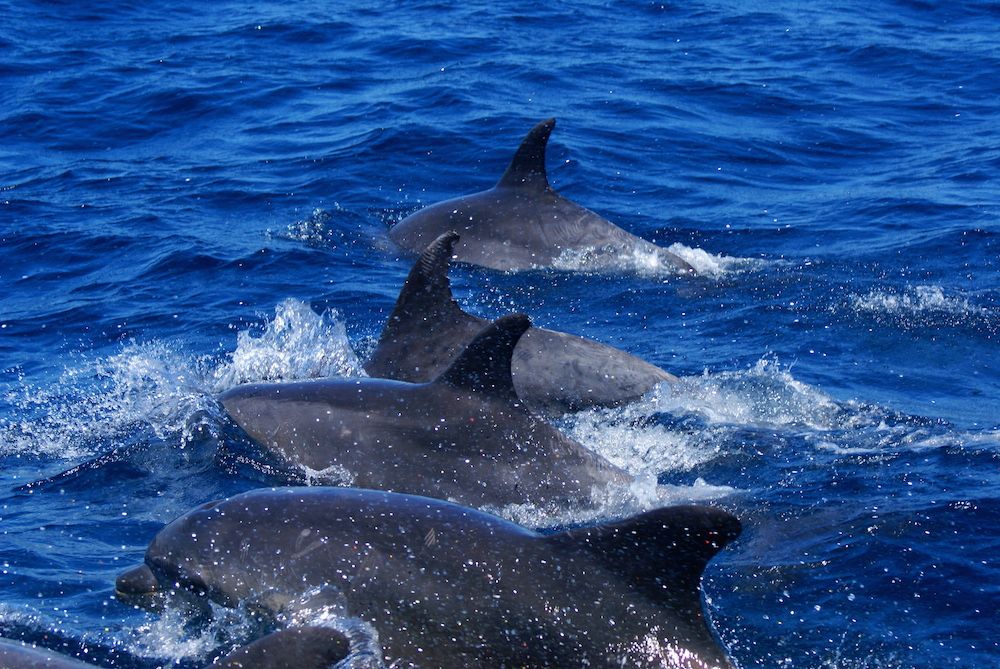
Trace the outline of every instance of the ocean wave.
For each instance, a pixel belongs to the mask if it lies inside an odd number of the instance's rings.
[[[906,414],[875,404],[835,399],[821,390],[799,380],[774,357],[765,357],[743,370],[709,372],[681,378],[675,383],[664,383],[636,401],[620,407],[594,409],[563,417],[560,426],[568,435],[638,478],[703,472],[705,467],[745,451],[750,433],[756,448],[765,448],[768,442],[777,446],[792,439],[811,449],[847,456],[909,452],[937,449],[979,450],[993,448],[997,443],[996,432],[964,432],[941,420]]]

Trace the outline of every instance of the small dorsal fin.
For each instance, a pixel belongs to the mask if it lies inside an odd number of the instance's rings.
[[[537,124],[525,137],[497,185],[505,187],[526,187],[539,190],[550,190],[545,167],[545,157],[547,142],[556,122],[555,118],[550,118]]]
[[[497,319],[477,335],[445,372],[438,376],[434,383],[445,383],[456,387],[514,400],[518,400],[511,376],[511,361],[514,349],[521,336],[532,326],[529,319],[525,314],[512,314]]]
[[[700,616],[700,578],[707,564],[723,547],[739,536],[742,526],[736,517],[720,509],[703,506],[690,505],[656,509],[621,521],[572,530],[550,536],[548,540],[563,545],[581,547],[594,554],[610,568],[623,574],[639,589],[652,599],[694,616]]]

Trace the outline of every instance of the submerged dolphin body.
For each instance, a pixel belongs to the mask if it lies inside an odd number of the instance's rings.
[[[555,331],[532,327],[522,337],[515,348],[512,363],[513,383],[519,398],[537,415],[555,416],[596,406],[615,406],[642,396],[661,383],[677,381],[676,377],[628,353],[594,341]],[[450,364],[462,349],[487,325],[487,321],[464,312],[452,298],[448,273],[449,260],[459,236],[452,231],[435,239],[423,252],[411,270],[365,369],[370,376],[418,383],[432,380]]]
[[[486,667],[668,667],[674,669],[732,668],[731,663],[711,632],[700,602],[700,578],[710,558],[741,533],[738,519],[719,509],[696,506],[662,508],[619,521],[544,536],[491,515],[435,499],[367,490],[310,487],[256,490],[197,508],[166,526],[150,544],[142,564],[119,579],[118,591],[126,596],[185,587],[229,607],[241,603],[296,621],[331,604],[347,617],[364,619],[376,629],[387,666],[447,669]],[[147,572],[148,579],[127,576],[135,571]],[[144,589],[133,585],[148,580],[152,585]]]
[[[406,217],[389,231],[389,237],[403,248],[418,253],[441,234],[454,230],[462,236],[455,252],[459,261],[504,271],[552,267],[560,264],[590,270],[612,269],[636,265],[637,261],[673,269],[679,272],[693,273],[694,269],[682,258],[624,230],[591,211],[561,196],[549,184],[545,167],[545,149],[556,119],[548,119],[537,124],[524,139],[499,182],[491,189],[433,204]]]
[[[511,357],[517,341],[531,325],[526,315],[513,315],[500,318],[480,333],[448,368],[431,383],[416,384],[373,378],[320,380],[281,384],[257,384],[235,387],[220,398],[227,413],[260,445],[288,463],[318,471],[335,471],[339,483],[446,498],[475,507],[521,503],[548,503],[589,504],[595,489],[632,480],[626,473],[532,415],[518,399],[511,380]]]
[[[205,669],[286,669],[291,666],[300,669],[326,669],[347,656],[349,651],[349,644],[345,636],[336,630],[324,627],[304,626],[275,632],[237,649],[225,657],[211,664]],[[96,665],[88,664],[67,656],[21,642],[0,639],[0,669],[93,669]]]

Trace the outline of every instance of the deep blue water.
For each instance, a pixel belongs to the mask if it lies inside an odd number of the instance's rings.
[[[138,560],[157,529],[195,504],[272,482],[244,462],[224,427],[214,395],[243,380],[357,373],[413,261],[387,241],[387,227],[423,205],[493,185],[526,130],[543,117],[559,118],[549,151],[550,180],[563,194],[689,259],[703,276],[683,279],[639,267],[610,276],[551,270],[506,275],[464,267],[451,270],[456,294],[466,309],[490,317],[520,309],[539,324],[599,339],[635,353],[682,377],[681,383],[626,408],[565,418],[561,427],[636,473],[659,479],[662,498],[718,504],[742,517],[745,535],[711,564],[703,586],[716,629],[741,667],[835,668],[983,667],[1000,665],[1000,357],[1000,6],[995,2],[846,2],[834,8],[779,2],[603,3],[481,2],[335,5],[271,3],[0,2],[0,480],[0,635],[27,639],[111,666],[200,665],[220,648],[249,635],[246,616],[234,611],[209,622],[133,610],[112,598],[114,576]],[[533,526],[578,521],[530,508],[501,511]],[[602,510],[610,518],[653,504],[634,499]],[[46,485],[20,486],[83,465]]]

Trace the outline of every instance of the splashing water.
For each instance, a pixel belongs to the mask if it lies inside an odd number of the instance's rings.
[[[203,389],[201,361],[193,360],[163,342],[133,343],[126,345],[120,353],[67,368],[53,386],[37,387],[26,384],[8,393],[5,399],[14,409],[13,418],[0,421],[0,447],[6,453],[31,454],[75,458],[89,455],[108,446],[120,446],[128,434],[140,428],[150,429],[157,437],[183,430],[188,418],[210,405]]]
[[[738,492],[737,488],[709,484],[703,479],[697,478],[692,485],[666,485],[658,484],[655,477],[643,476],[628,484],[619,485],[613,484],[603,488],[593,490],[588,503],[569,507],[557,504],[515,503],[500,507],[486,506],[484,510],[526,527],[539,528],[568,526],[625,517],[653,509],[671,505],[708,502],[720,499]]]
[[[289,299],[277,304],[274,317],[266,322],[261,336],[252,336],[249,331],[238,332],[236,348],[222,364],[207,356],[194,357],[164,342],[130,342],[117,354],[92,360],[85,360],[65,370],[56,383],[42,388],[23,383],[2,398],[14,409],[0,421],[0,451],[4,454],[28,454],[75,459],[123,445],[143,430],[162,440],[178,434],[182,447],[199,427],[190,420],[203,412],[217,413],[214,395],[240,383],[365,374],[348,341],[344,325],[334,310],[317,314],[301,301]]]
[[[274,318],[267,323],[263,333],[255,338],[248,330],[238,333],[236,350],[230,355],[230,360],[213,373],[213,387],[220,392],[237,384],[259,381],[293,380],[337,376],[365,376],[362,365],[349,343],[344,325],[336,311],[332,309],[318,315],[304,302],[289,297],[277,305]]]
[[[680,257],[693,267],[699,276],[716,279],[737,272],[750,271],[762,267],[766,262],[759,259],[736,257],[709,253],[699,248],[691,248],[679,243],[675,243],[668,247],[668,251]]]
[[[902,292],[895,292],[887,290],[873,290],[864,295],[853,295],[848,298],[850,306],[858,312],[881,313],[904,316],[933,312],[957,315],[982,314],[986,309],[972,305],[965,297],[947,296],[942,288],[938,286],[921,285],[909,288]]]
[[[648,249],[638,248],[629,253],[622,253],[611,247],[593,247],[581,249],[566,249],[551,263],[554,268],[569,271],[618,271],[648,278],[665,277],[678,274],[678,267],[658,249],[650,245]],[[754,269],[764,261],[711,254],[701,249],[694,249],[675,242],[666,250],[679,257],[693,267],[698,275],[716,279],[734,272]]]
[[[774,358],[762,358],[747,370],[710,373],[706,370],[702,375],[682,378],[669,392],[655,392],[646,399],[655,411],[678,413],[695,413],[710,423],[719,423],[765,426],[802,426],[822,430],[840,425],[846,418],[844,408],[830,397],[818,390],[797,380]]]

